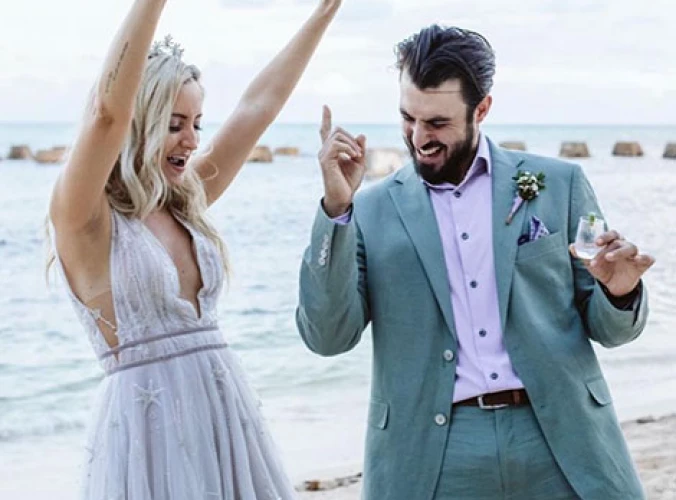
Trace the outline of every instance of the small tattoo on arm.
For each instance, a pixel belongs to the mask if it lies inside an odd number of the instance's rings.
[[[116,65],[113,71],[108,74],[106,86],[106,93],[109,93],[113,84],[117,79],[120,67],[125,56],[130,42],[126,42],[123,48]]]

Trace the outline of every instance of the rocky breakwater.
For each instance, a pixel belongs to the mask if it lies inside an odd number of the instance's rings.
[[[643,150],[641,146],[638,142],[620,141],[615,144],[612,152],[613,156],[632,157],[640,157],[644,155]]]
[[[526,143],[522,141],[502,141],[504,142],[500,142],[499,146],[502,148],[510,150],[519,151],[527,151]]]
[[[268,146],[258,145],[251,151],[247,160],[248,162],[267,163],[271,163],[273,160],[273,155],[272,151]]]
[[[587,158],[591,156],[589,149],[586,143],[582,142],[576,142],[568,141],[562,143],[559,154],[560,157],[571,158]]]

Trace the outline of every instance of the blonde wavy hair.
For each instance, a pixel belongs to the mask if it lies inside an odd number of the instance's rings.
[[[155,50],[149,55],[139,91],[136,97],[132,122],[119,156],[105,186],[106,195],[111,208],[130,218],[143,219],[158,208],[167,208],[202,232],[219,250],[227,277],[230,273],[226,246],[216,230],[206,217],[207,199],[202,179],[194,168],[186,168],[181,183],[173,184],[168,181],[162,169],[165,139],[168,133],[174,104],[183,85],[192,81],[201,86],[201,73],[196,66],[184,63],[181,58],[182,51],[170,53]],[[54,262],[55,256],[50,248],[47,269]],[[47,236],[49,241],[49,224],[47,224]]]

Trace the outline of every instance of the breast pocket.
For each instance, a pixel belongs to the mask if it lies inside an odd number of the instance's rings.
[[[518,247],[516,259],[518,261],[522,261],[536,258],[551,252],[560,251],[567,248],[567,242],[564,232],[561,231],[542,237],[534,241],[522,244]]]

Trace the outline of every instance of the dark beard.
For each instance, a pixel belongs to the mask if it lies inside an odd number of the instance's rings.
[[[435,170],[433,166],[424,163],[420,163],[417,159],[415,149],[409,137],[405,137],[404,140],[411,156],[416,171],[424,180],[430,184],[436,185],[446,182],[456,185],[460,183],[466,174],[476,153],[473,146],[475,136],[473,122],[466,123],[466,136],[464,140],[454,143],[449,157],[439,170]],[[445,149],[449,148],[445,145],[434,141],[425,145],[423,149],[431,147],[440,146]]]

